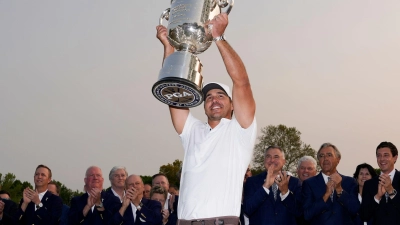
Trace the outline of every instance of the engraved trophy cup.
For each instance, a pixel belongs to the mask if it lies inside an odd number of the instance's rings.
[[[213,39],[211,32],[212,27],[206,24],[221,12],[223,8],[228,14],[233,6],[234,0],[171,0],[171,7],[165,10],[160,17],[160,26],[164,19],[168,21],[167,32],[167,36],[170,43],[176,51],[165,59],[162,68],[159,73],[158,81],[153,85],[152,90],[153,95],[160,101],[170,106],[191,108],[200,105],[203,101],[203,95],[201,91],[203,86],[202,65],[200,61],[196,55],[205,51],[211,46]]]

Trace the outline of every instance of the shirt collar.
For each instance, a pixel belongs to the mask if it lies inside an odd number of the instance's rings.
[[[47,191],[47,188],[46,191],[43,192],[38,194],[39,195],[39,199],[42,200],[43,197]]]
[[[394,169],[387,175],[389,175],[392,182],[393,182],[393,180],[395,173],[396,170]],[[381,174],[383,174],[382,171]]]
[[[122,204],[123,199],[117,194],[119,193],[116,193],[113,189],[112,187],[111,190],[115,196],[119,198]],[[125,190],[124,192],[122,197],[126,196],[125,195]]]
[[[326,184],[328,181],[329,176],[325,175],[322,171],[321,173]]]
[[[214,126],[214,130],[216,128],[222,124],[224,124],[232,120],[224,118],[223,118],[222,117],[219,123],[215,128]],[[207,129],[211,131],[212,130],[213,130],[213,128],[211,128],[209,124],[208,123],[207,121],[206,123]]]

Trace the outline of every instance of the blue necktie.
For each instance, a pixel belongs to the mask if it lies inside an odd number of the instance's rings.
[[[276,183],[273,183],[272,188],[273,193],[275,201],[276,201],[277,197],[277,193],[278,187]]]
[[[333,190],[330,196],[331,201],[333,202]],[[332,180],[330,179],[332,178],[328,177],[328,181]]]

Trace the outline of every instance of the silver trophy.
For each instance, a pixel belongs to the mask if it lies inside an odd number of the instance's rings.
[[[205,51],[211,46],[213,39],[211,32],[212,27],[207,23],[217,15],[221,13],[223,7],[227,14],[230,12],[233,6],[234,0],[171,0],[171,7],[167,9],[161,14],[160,21],[161,26],[164,19],[168,21],[167,34],[170,44],[174,47],[176,51],[165,59],[157,81],[152,88],[152,92],[155,97],[162,102],[170,106],[191,108],[200,105],[203,101],[203,95],[201,91],[203,85],[202,68],[202,64],[196,55]]]

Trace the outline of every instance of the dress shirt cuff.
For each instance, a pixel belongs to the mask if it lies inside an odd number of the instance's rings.
[[[280,193],[281,201],[284,201],[287,196],[289,195],[290,191],[288,188],[288,192],[287,190],[286,194],[282,195],[282,193]]]
[[[375,202],[379,204],[380,202],[380,200],[377,200],[374,195],[374,198]]]
[[[267,194],[269,194],[270,191],[267,187],[266,189],[263,185],[263,187]]]

